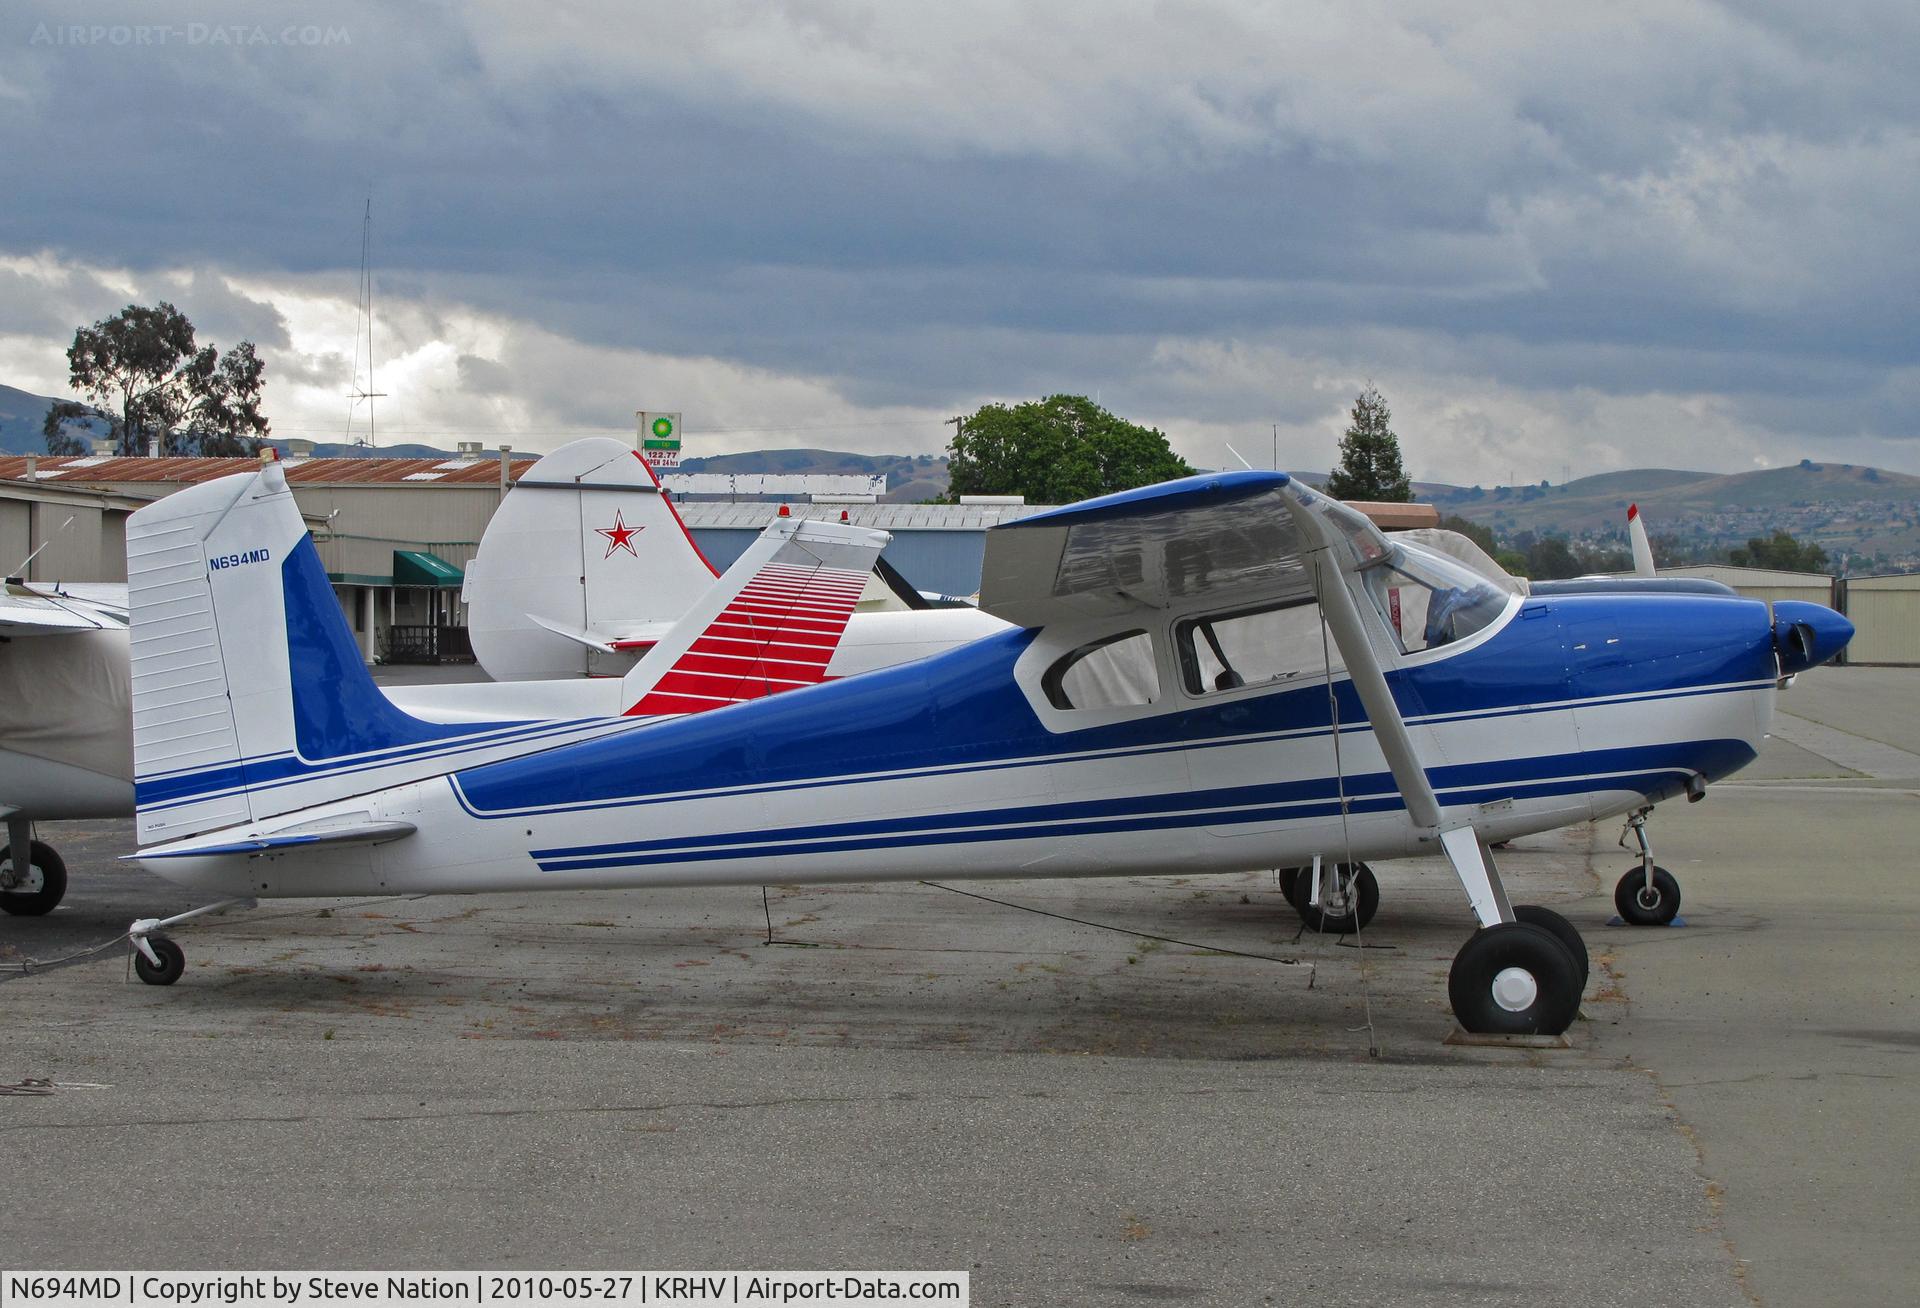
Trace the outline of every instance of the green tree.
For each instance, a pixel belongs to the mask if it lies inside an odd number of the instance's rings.
[[[242,341],[223,355],[214,345],[197,346],[193,325],[176,307],[164,301],[153,307],[130,305],[118,315],[78,329],[68,353],[71,385],[93,403],[91,412],[67,401],[50,410],[44,427],[50,453],[76,439],[65,428],[71,420],[95,414],[105,419],[122,456],[140,456],[155,446],[164,455],[250,455],[260,450],[270,426],[260,409],[264,364],[250,342]]]
[[[1496,557],[1500,550],[1494,533],[1490,528],[1459,515],[1449,515],[1442,518],[1438,524],[1441,529],[1452,531],[1470,539],[1490,557]]]
[[[1065,503],[1193,474],[1194,469],[1172,451],[1164,433],[1120,419],[1085,397],[1057,394],[1037,402],[985,405],[964,420],[948,448],[951,494],[1021,495],[1032,503]]]
[[[1579,575],[1581,568],[1567,540],[1559,535],[1539,538],[1526,548],[1527,575],[1538,580],[1566,579]]]
[[[1783,529],[1777,531],[1769,538],[1750,538],[1745,547],[1737,547],[1729,552],[1729,562],[1736,566],[1779,569],[1790,571],[1823,572],[1828,568],[1829,560],[1825,549],[1812,542],[1801,542]]]
[[[104,416],[91,406],[72,401],[55,401],[49,408],[43,419],[42,431],[48,453],[54,455],[80,455],[89,452],[89,439],[95,429],[93,423],[105,421]]]
[[[1338,499],[1408,503],[1412,498],[1411,483],[1403,468],[1398,439],[1390,427],[1391,414],[1386,400],[1371,384],[1355,399],[1350,424],[1341,442],[1339,463],[1326,485],[1327,493]]]
[[[1496,563],[1512,576],[1525,578],[1530,576],[1526,553],[1511,549],[1503,549],[1496,552],[1493,556]]]

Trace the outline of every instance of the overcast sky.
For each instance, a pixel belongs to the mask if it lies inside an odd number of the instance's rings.
[[[68,0],[0,8],[0,382],[61,395],[72,330],[136,300],[173,299],[217,345],[252,338],[266,356],[275,433],[337,440],[347,428],[364,201],[372,190],[379,426],[385,439],[506,441],[536,451],[589,431],[631,432],[635,408],[682,409],[690,454],[794,445],[918,453],[944,446],[943,419],[987,401],[1075,391],[1166,432],[1197,465],[1271,461],[1325,469],[1355,393],[1369,378],[1384,391],[1416,476],[1489,483],[1648,465],[1740,470],[1812,457],[1920,471],[1920,7],[1906,3],[1414,3],[864,2],[224,4],[214,0]]]

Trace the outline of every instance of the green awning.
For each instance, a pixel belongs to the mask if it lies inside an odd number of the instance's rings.
[[[422,551],[395,550],[393,558],[393,584],[399,586],[444,588],[461,586],[463,579],[462,570],[431,553]]]

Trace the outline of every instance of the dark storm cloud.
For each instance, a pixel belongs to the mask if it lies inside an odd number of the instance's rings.
[[[1358,24],[1341,6],[1060,7],[1043,13],[947,7],[909,20],[823,0],[773,12],[583,5],[561,9],[330,5],[294,19],[344,31],[343,43],[149,46],[35,41],[41,23],[259,22],[255,6],[32,5],[7,19],[13,44],[0,46],[0,121],[10,160],[0,248],[109,267],[332,275],[351,299],[364,195],[374,191],[376,275],[382,296],[461,303],[594,345],[719,358],[832,379],[856,403],[930,405],[1069,387],[1167,403],[1212,422],[1308,419],[1324,398],[1269,392],[1304,375],[1154,376],[1165,339],[1234,343],[1364,372],[1455,376],[1462,387],[1727,394],[1761,427],[1907,437],[1889,372],[1912,360],[1919,265],[1909,219],[1920,198],[1920,91],[1906,70],[1916,38],[1910,9],[1672,5],[1547,16],[1522,5],[1470,16],[1414,3]],[[275,342],[273,310],[196,279],[190,312],[208,336]],[[19,331],[57,330],[62,304],[18,311]],[[512,384],[475,360],[460,375],[476,394]]]

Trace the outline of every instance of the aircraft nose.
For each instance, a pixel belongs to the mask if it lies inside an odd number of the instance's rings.
[[[1854,625],[1844,616],[1826,606],[1800,601],[1776,601],[1773,606],[1773,637],[1782,675],[1789,675],[1812,668],[1834,657],[1848,644],[1855,632]]]

